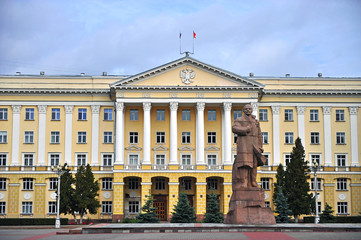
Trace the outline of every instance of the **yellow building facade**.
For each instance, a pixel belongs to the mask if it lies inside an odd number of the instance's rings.
[[[186,192],[191,205],[195,207],[197,217],[201,220],[206,210],[207,194],[213,191],[218,195],[221,209],[226,215],[232,191],[231,170],[236,150],[235,137],[231,130],[234,119],[241,116],[244,104],[250,103],[261,125],[264,143],[264,154],[268,159],[267,164],[259,168],[258,183],[266,190],[265,202],[273,209],[272,196],[277,166],[281,163],[285,166],[288,162],[296,138],[300,137],[305,148],[306,158],[310,163],[316,161],[322,166],[318,172],[318,181],[314,184],[311,173],[311,188],[319,187],[319,210],[323,210],[326,202],[333,207],[336,215],[357,215],[361,210],[361,113],[357,110],[361,105],[361,78],[325,78],[320,75],[314,78],[280,77],[243,77],[187,56],[134,76],[109,76],[105,73],[101,76],[68,76],[28,75],[0,76],[0,217],[13,218],[23,217],[52,218],[56,216],[56,196],[55,191],[57,176],[51,170],[51,165],[68,164],[74,174],[80,165],[90,164],[94,174],[100,185],[99,199],[101,207],[96,215],[87,216],[92,219],[110,219],[116,221],[137,216],[149,193],[153,195],[161,220],[169,221],[180,191]]]

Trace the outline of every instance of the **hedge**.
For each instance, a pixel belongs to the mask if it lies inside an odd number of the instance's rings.
[[[333,223],[361,223],[361,216],[335,216],[335,222]],[[303,217],[304,223],[314,223],[315,220],[313,219],[316,217],[312,216],[308,216],[310,217]]]
[[[3,226],[23,225],[55,225],[55,218],[1,218],[0,221],[0,225]],[[60,219],[61,225],[67,225],[68,223],[68,218],[62,218]]]

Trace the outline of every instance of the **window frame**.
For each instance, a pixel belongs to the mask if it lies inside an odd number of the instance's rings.
[[[320,143],[320,133],[318,132],[310,132],[310,143],[314,145],[319,145]]]
[[[77,134],[77,144],[86,144],[87,142],[87,132],[85,131],[78,131]]]
[[[139,165],[139,154],[133,153],[129,153],[128,156],[128,165],[135,166]],[[136,164],[134,164],[135,156],[136,158]]]
[[[218,154],[212,153],[207,153],[207,165],[210,166],[217,166],[218,160]],[[210,163],[211,160],[211,165]]]
[[[25,108],[25,121],[34,121],[35,117],[35,109],[33,108]]]
[[[58,180],[59,179],[55,177],[51,177],[50,179],[49,177],[49,189],[47,190],[55,191],[57,190]]]
[[[210,190],[218,190],[218,179],[216,178],[207,178],[207,189]]]
[[[34,190],[34,179],[32,178],[24,178],[22,179],[23,185],[22,191],[23,190],[27,190],[25,191]]]
[[[52,108],[51,115],[51,121],[60,121],[60,110],[61,112],[60,108]]]
[[[58,166],[60,164],[61,160],[61,153],[51,153],[53,152],[49,153],[48,152],[48,156],[49,166]],[[57,163],[53,162],[56,161],[57,161]],[[58,159],[55,159],[56,158]]]
[[[106,177],[102,178],[102,190],[113,190],[113,178],[109,177]]]
[[[133,214],[139,214],[140,205],[139,201],[129,201],[128,204],[128,213]]]
[[[0,180],[0,190],[6,190],[7,188],[7,179],[5,177],[1,177]]]
[[[216,121],[217,119],[217,110],[215,109],[208,109],[207,112],[207,117],[208,121]]]
[[[0,166],[7,166],[8,154],[9,153],[6,153],[0,152]]]
[[[310,121],[313,122],[318,122],[319,120],[319,110],[317,109],[310,109]]]
[[[86,121],[87,119],[87,108],[78,108],[78,121]]]
[[[157,109],[156,112],[156,120],[159,121],[165,121],[165,109]]]
[[[88,161],[88,154],[86,153],[76,153],[76,158],[75,156],[76,162],[76,166],[78,167],[82,166],[86,166]],[[79,161],[83,162],[81,163],[83,164],[79,164]],[[84,160],[84,165],[83,163]]]
[[[263,145],[264,144],[269,144],[268,132],[261,132],[262,138]]]
[[[294,121],[293,114],[293,109],[285,109],[285,113],[284,118],[285,116],[285,121]]]
[[[0,144],[7,144],[7,131],[0,131]]]
[[[336,144],[339,145],[345,145],[346,143],[346,136],[345,132],[336,132]]]
[[[345,111],[342,109],[336,109],[335,114],[336,123],[337,122],[344,122],[345,120]]]
[[[261,178],[261,185],[262,189],[266,190],[270,190],[270,178]]]
[[[292,132],[285,132],[285,144],[294,144],[294,133]]]
[[[50,143],[53,144],[60,144],[60,131],[51,131],[50,134]]]
[[[112,209],[113,211],[112,203],[114,202],[110,201],[102,201],[102,214],[111,214],[113,213]]]
[[[129,178],[128,179],[128,189],[131,190],[137,190],[139,189],[140,181],[139,181],[140,179],[139,178],[131,177]]]
[[[235,120],[239,117],[241,117],[243,112],[242,109],[234,109],[233,112],[233,120]]]
[[[22,213],[20,214],[27,215],[33,214],[33,202],[31,201],[23,201],[22,204]]]
[[[110,167],[113,166],[113,161],[114,163],[113,157],[114,159],[114,154],[112,153],[101,153],[101,156],[102,166]]]
[[[337,202],[337,214],[348,214],[348,202]]]
[[[0,108],[0,121],[4,121],[8,120],[8,109],[6,108]]]
[[[35,162],[35,154],[33,153],[23,153],[22,156],[23,159],[22,163],[23,163],[22,165],[26,167],[33,167]]]
[[[6,202],[0,202],[0,215],[5,215],[6,213]]]
[[[337,187],[336,190],[341,191],[346,191],[348,190],[347,185],[347,178],[337,178],[337,184],[336,182]]]
[[[181,139],[182,139],[181,143],[182,141],[182,144],[191,144],[191,132],[182,132]]]
[[[128,120],[133,121],[138,121],[139,117],[139,110],[137,109],[130,109],[129,114],[130,112],[130,119]]]
[[[321,178],[317,178],[317,184],[316,182],[317,188],[317,190],[322,190],[322,180]],[[315,178],[311,178],[311,187],[310,185],[311,190],[315,190]]]
[[[155,190],[166,190],[166,179],[164,178],[156,178],[155,181]]]
[[[129,143],[132,144],[138,144],[139,142],[139,133],[137,132],[129,132]]]
[[[111,131],[104,131],[103,134],[103,140],[104,142],[102,143],[107,144],[112,144],[113,142],[113,132]]]
[[[189,109],[182,109],[182,121],[191,121],[191,110]]]
[[[104,116],[104,121],[113,121],[113,109],[111,108],[104,108],[104,114],[103,118]]]
[[[49,201],[48,204],[48,214],[56,214],[57,212],[57,206],[56,201]]]
[[[33,144],[34,142],[34,131],[24,131],[24,144]]]
[[[186,153],[182,153],[184,154],[181,154],[181,157],[182,165],[187,166],[193,165],[192,164],[192,154],[188,153],[190,154]],[[186,164],[184,160],[188,161],[189,159],[189,165],[187,162]],[[187,157],[188,155],[189,157],[189,158]]]
[[[155,157],[156,165],[165,165],[166,163],[166,155],[164,154],[155,154]]]
[[[347,154],[335,154],[336,164],[337,167],[347,167],[348,163],[346,162],[348,162],[348,158]],[[342,165],[338,164],[341,162],[339,161],[343,161],[345,163]],[[340,159],[340,157],[342,157],[343,155],[344,159]]]
[[[217,132],[207,132],[207,143],[210,144],[216,144],[217,142]]]
[[[163,132],[158,132],[157,130],[156,135],[156,143],[159,144],[165,144],[166,135],[165,134],[167,133]]]

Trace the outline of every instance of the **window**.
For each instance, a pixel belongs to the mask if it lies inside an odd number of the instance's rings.
[[[25,111],[25,120],[34,120],[34,108],[26,108]]]
[[[133,121],[137,121],[138,119],[138,109],[130,109],[130,120]]]
[[[139,179],[137,178],[129,178],[128,183],[128,189],[135,190],[139,188]]]
[[[87,120],[87,109],[83,108],[79,108],[78,111],[78,120]]]
[[[32,214],[32,202],[22,202],[22,214]]]
[[[268,140],[268,132],[262,132],[263,144],[268,144],[269,143]]]
[[[346,202],[337,202],[337,213],[340,214],[347,214],[348,212],[348,203]]]
[[[285,109],[285,121],[293,121],[293,110],[291,109]]]
[[[103,213],[107,214],[112,213],[112,201],[102,201],[102,213]]]
[[[216,110],[208,110],[208,121],[216,121]]]
[[[321,166],[321,155],[319,154],[312,154],[310,155],[311,163],[310,161],[311,165],[315,162],[317,162],[318,166]]]
[[[190,113],[191,113],[189,109],[186,109],[182,110],[182,120],[185,121],[190,121],[191,120],[190,117]]]
[[[129,157],[129,165],[138,165],[138,155],[132,154],[130,154]]]
[[[111,178],[102,178],[102,189],[105,190],[112,190],[112,183],[113,179]]]
[[[0,120],[7,120],[8,118],[8,109],[4,108],[0,108]]]
[[[0,214],[6,214],[6,202],[0,202]]]
[[[347,158],[345,154],[337,154],[336,157],[337,166],[341,167],[345,167],[346,166],[346,162]]]
[[[261,178],[261,187],[265,190],[270,190],[270,182],[269,178]]]
[[[165,132],[156,132],[156,143],[165,143]]]
[[[60,143],[60,132],[58,131],[52,131],[51,134],[51,143],[54,143],[52,144],[56,143],[56,144]]]
[[[286,166],[290,163],[291,159],[291,154],[284,154],[284,161]]]
[[[86,139],[87,135],[86,137],[87,133],[84,131],[80,131],[82,132],[78,132],[78,143],[86,143],[87,140]]]
[[[25,131],[25,135],[24,133],[25,136],[24,143],[33,143],[34,141],[34,132],[32,131]]]
[[[23,155],[24,159],[24,166],[33,166],[34,162],[34,154],[25,154]]]
[[[102,157],[103,162],[103,166],[112,166],[113,160],[113,155],[111,154],[103,154]]]
[[[49,178],[49,190],[57,190],[58,178]]]
[[[0,190],[6,190],[6,178],[0,178]]]
[[[347,190],[347,179],[345,178],[338,178],[337,181],[337,190]]]
[[[336,121],[345,121],[345,119],[344,110],[336,110]]]
[[[57,208],[56,201],[52,201],[48,202],[48,213],[51,214],[56,214],[57,212]]]
[[[318,209],[318,213],[322,213],[321,206],[321,202],[317,202]]]
[[[51,119],[51,120],[55,121],[53,120],[57,121],[55,120],[60,120],[60,108],[52,108]]]
[[[0,154],[0,166],[6,166],[7,164],[7,154]]]
[[[268,121],[268,110],[266,109],[259,109],[259,121]]]
[[[270,208],[270,202],[269,201],[265,201],[265,207]]]
[[[0,131],[0,143],[7,143],[7,131]]]
[[[33,178],[23,178],[23,190],[33,190]]]
[[[209,154],[208,156],[207,154],[207,159],[208,165],[217,165],[217,155],[213,154]]]
[[[138,132],[130,132],[129,135],[130,139],[129,140],[130,144],[138,144]]]
[[[235,120],[240,117],[242,116],[242,110],[236,109],[235,109],[233,113],[234,117],[234,121]]]
[[[317,144],[321,143],[319,141],[320,137],[319,136],[319,132],[311,132],[311,144]]]
[[[87,155],[85,154],[77,154],[77,166],[85,166],[87,162]]]
[[[183,190],[191,190],[192,188],[192,180],[190,179],[182,179],[182,183],[181,185]]]
[[[208,137],[208,144],[215,144],[216,142],[216,132],[209,132],[207,133]]]
[[[112,132],[104,132],[104,143],[112,143]]]
[[[336,144],[345,144],[345,132],[336,132]]]
[[[166,183],[165,179],[159,178],[158,177],[155,181],[155,189],[158,190],[163,190],[167,189],[165,187],[165,183]]]
[[[293,132],[286,132],[285,135],[285,144],[293,144],[294,142],[294,137]]]
[[[157,112],[156,113],[157,121],[165,121],[165,110],[163,109],[159,109],[155,111]]]
[[[319,121],[319,119],[318,110],[310,110],[310,121]]]
[[[238,135],[236,134],[234,134],[233,139],[234,141],[232,142],[237,143],[237,139]]]
[[[187,144],[191,143],[191,133],[189,132],[182,132],[182,144]]]
[[[211,178],[207,179],[207,186],[208,190],[217,190],[218,188],[218,179],[214,178]]]
[[[129,201],[129,213],[139,213],[139,201]]]
[[[104,119],[105,121],[109,121],[113,120],[113,109],[104,109]]]
[[[269,158],[270,154],[266,153],[263,153],[263,155],[266,159],[266,161],[264,165],[264,166],[268,166],[269,164]]]
[[[60,154],[50,154],[50,166],[58,166],[60,162]]]
[[[321,190],[321,185],[322,187],[321,183],[321,179],[319,178],[317,178],[317,190]],[[311,190],[315,190],[315,180],[313,177],[311,180]]]
[[[182,165],[191,165],[191,155],[187,154],[183,154],[182,157]]]
[[[165,155],[163,154],[157,154],[156,157],[156,165],[164,165],[165,163]]]

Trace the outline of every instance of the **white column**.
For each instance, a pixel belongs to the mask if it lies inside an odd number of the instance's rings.
[[[256,102],[252,102],[250,103],[251,105],[253,110],[252,115],[256,116],[256,119],[258,119],[258,108],[259,104]]]
[[[298,116],[297,114],[298,120],[298,135],[301,140],[303,146],[305,147],[305,119],[304,115],[306,107],[304,106],[297,106],[297,110]]]
[[[151,103],[149,102],[144,102],[143,105],[144,117],[144,121],[143,126],[144,124],[143,135],[143,165],[146,164],[150,165],[151,163],[151,117],[151,111],[150,113],[151,107]]]
[[[99,164],[98,158],[99,152],[99,114],[100,106],[98,105],[93,105],[95,106],[91,106],[92,114],[92,143],[91,147],[92,151],[91,162],[90,166],[98,166]]]
[[[358,134],[357,117],[358,107],[349,107],[350,115],[351,133],[351,166],[360,166],[358,156],[358,145],[359,147],[358,140]]]
[[[280,125],[279,118],[280,110],[280,106],[272,106],[273,120],[273,166],[277,166],[281,163],[280,158],[281,158],[280,153]]]
[[[205,103],[203,102],[198,102],[196,107],[197,109],[196,129],[196,164],[199,165],[204,165],[205,163],[204,144],[204,113]]]
[[[73,110],[74,106],[70,105],[65,105],[65,149],[64,163],[67,163],[67,165],[72,165],[72,126]]]
[[[223,150],[224,154],[223,164],[232,164],[232,132],[231,117],[231,113],[232,103],[228,102],[224,102],[223,104],[224,112],[223,110],[224,116],[224,126],[224,146]]]
[[[178,131],[177,126],[177,118],[178,102],[170,102],[170,108],[171,112],[170,117],[170,159],[169,164],[173,164],[176,165],[178,164],[177,151],[178,146],[177,141],[177,135]]]
[[[11,164],[12,166],[16,166],[19,165],[19,145],[21,141],[19,138],[20,138],[20,114],[21,106],[19,105],[12,105],[13,115],[13,119],[12,138],[12,159]]]
[[[116,158],[114,164],[124,164],[124,111],[125,107],[123,102],[116,102],[116,135],[115,148]]]
[[[324,165],[330,166],[331,164],[332,166],[332,150],[331,137],[332,139],[331,132],[331,107],[327,106],[325,106],[323,107],[324,127],[324,144],[325,160]]]
[[[39,124],[38,131],[38,155],[37,153],[38,160],[37,165],[40,166],[45,166],[45,144],[46,140],[45,142],[46,135],[45,137],[46,131],[46,116],[47,106],[45,105],[38,105],[39,115],[39,121],[38,126]]]

